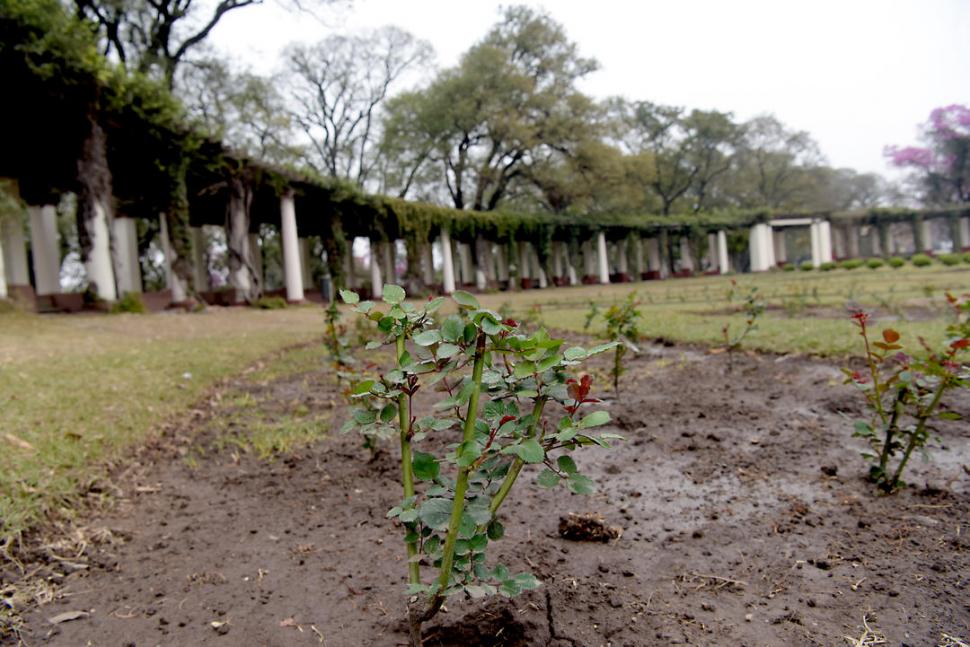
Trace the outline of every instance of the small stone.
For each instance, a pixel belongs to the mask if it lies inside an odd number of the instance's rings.
[[[749,613],[744,615],[746,616],[744,617],[746,622],[751,622],[753,618],[753,614]]]

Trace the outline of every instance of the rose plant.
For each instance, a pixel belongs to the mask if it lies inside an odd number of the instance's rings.
[[[344,301],[377,326],[381,338],[368,343],[369,350],[391,344],[396,362],[392,370],[357,384],[352,393],[358,404],[344,428],[378,436],[397,435],[400,444],[403,499],[386,515],[402,524],[408,561],[408,619],[411,647],[422,645],[421,625],[436,615],[448,596],[484,597],[497,594],[511,597],[540,585],[531,573],[512,573],[504,564],[490,565],[485,555],[489,544],[505,534],[498,514],[526,465],[544,465],[535,482],[548,489],[562,484],[579,495],[593,491],[593,481],[581,473],[572,453],[587,446],[608,447],[619,435],[594,432],[611,419],[606,411],[584,412],[599,400],[590,397],[591,379],[572,374],[587,357],[613,348],[615,344],[567,348],[541,328],[528,334],[514,321],[482,308],[472,294],[458,290],[452,296],[458,312],[436,320],[445,298],[432,299],[420,306],[405,301],[405,291],[397,285],[384,285],[382,304],[360,300],[356,292],[340,291]],[[421,391],[435,400],[428,415],[416,416],[416,396]],[[434,436],[454,437],[444,451],[433,452]],[[562,414],[554,425],[550,418],[550,410],[557,404]],[[429,566],[434,574],[429,581],[422,574],[422,566]]]

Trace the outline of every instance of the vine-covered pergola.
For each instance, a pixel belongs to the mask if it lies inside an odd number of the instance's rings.
[[[637,280],[700,272],[763,271],[788,261],[783,228],[806,227],[811,241],[811,260],[816,266],[841,258],[934,250],[932,220],[945,219],[953,248],[970,247],[970,207],[964,205],[934,209],[874,209],[852,212],[780,213],[765,209],[663,216],[638,213],[573,215],[468,211],[365,193],[351,186],[298,169],[275,167],[230,150],[187,127],[181,108],[166,89],[149,79],[122,72],[99,55],[91,30],[65,13],[57,0],[7,0],[0,9],[0,60],[9,94],[2,106],[4,145],[0,150],[0,175],[8,191],[28,207],[30,243],[20,221],[0,222],[0,299],[19,289],[42,297],[58,294],[60,260],[54,204],[67,192],[76,195],[78,236],[91,295],[106,302],[142,290],[135,221],[146,220],[158,231],[173,303],[210,290],[203,260],[203,226],[225,227],[232,302],[252,302],[264,292],[260,256],[253,234],[265,223],[280,228],[286,297],[293,302],[305,299],[303,237],[319,236],[333,285],[356,287],[351,246],[354,238],[367,238],[371,247],[370,290],[377,297],[384,282],[403,282],[411,292],[452,291],[459,285],[481,289]],[[912,227],[912,245],[903,250],[893,230],[900,222]],[[392,257],[401,240],[407,261],[400,277]]]

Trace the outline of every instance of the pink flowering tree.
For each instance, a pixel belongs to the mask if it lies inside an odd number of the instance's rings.
[[[924,201],[935,204],[970,202],[970,107],[954,104],[934,109],[931,113],[929,121],[922,126],[922,138],[926,145],[902,147],[887,146],[884,153],[893,165],[913,169],[915,178],[922,190]]]

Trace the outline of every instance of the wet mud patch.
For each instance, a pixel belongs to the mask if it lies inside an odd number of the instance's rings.
[[[641,646],[663,644],[833,645],[863,633],[865,622],[895,644],[938,644],[942,635],[970,638],[967,574],[970,570],[970,428],[959,422],[943,422],[929,462],[914,462],[908,480],[915,486],[892,497],[878,496],[863,479],[862,445],[850,435],[854,406],[835,365],[803,358],[739,354],[729,374],[726,357],[688,348],[650,343],[630,364],[619,397],[611,397],[607,407],[627,441],[613,449],[592,451],[578,460],[600,487],[589,497],[531,486],[540,470],[529,466],[503,519],[506,533],[489,558],[539,577],[543,587],[511,600],[457,600],[425,627],[430,645]],[[42,571],[49,593],[23,605],[24,637],[30,645],[404,645],[405,564],[400,530],[384,515],[401,498],[396,451],[392,445],[372,458],[356,437],[329,432],[314,442],[296,442],[266,459],[245,442],[259,425],[296,419],[339,427],[346,412],[331,372],[324,365],[239,384],[190,415],[149,450],[139,453],[116,482],[122,493],[114,510],[86,521],[102,538],[53,552],[82,569],[49,558]],[[624,533],[609,543],[571,541],[559,536],[559,521],[570,513],[596,512]],[[949,406],[970,417],[970,401],[950,401]],[[86,614],[54,625],[49,620],[68,611]],[[605,375],[609,359],[601,357],[590,372]],[[248,392],[256,404],[237,399]]]

